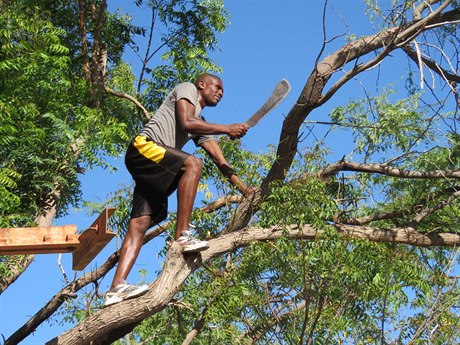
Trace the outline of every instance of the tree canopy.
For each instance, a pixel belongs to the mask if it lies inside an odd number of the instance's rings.
[[[238,141],[218,139],[228,159],[256,191],[251,197],[243,197],[229,188],[209,159],[198,152],[204,162],[202,189],[215,185],[220,197],[206,200],[192,215],[201,235],[208,238],[210,248],[198,255],[183,255],[174,243],[163,250],[164,265],[145,295],[103,309],[97,289],[71,300],[83,288],[97,283],[118,263],[118,252],[113,253],[102,266],[69,282],[33,317],[5,340],[5,344],[17,344],[50,317],[63,317],[76,326],[50,340],[50,344],[109,344],[127,336],[132,343],[293,344],[389,344],[456,343],[460,341],[458,254],[460,193],[459,116],[459,3],[453,0],[399,1],[383,4],[366,0],[368,19],[375,30],[359,37],[350,32],[332,37],[328,34],[328,1],[324,1],[323,44],[297,98],[284,119],[278,140],[264,153],[253,153]],[[0,2],[0,154],[0,222],[2,227],[44,226],[82,201],[78,173],[98,165],[107,166],[104,157],[122,153],[130,139],[153,113],[168,89],[203,72],[221,71],[208,54],[218,48],[217,33],[224,31],[230,20],[223,1],[136,1],[136,5],[148,5],[152,15],[149,29],[133,26],[128,15],[109,13],[105,0],[72,2],[20,0]],[[9,286],[31,262],[31,257],[1,257],[1,292]],[[119,207],[112,223],[123,237],[128,217],[130,188],[116,191],[106,203]],[[392,67],[390,61],[407,64],[403,87],[383,86],[375,93],[370,87]],[[352,94],[348,103],[330,106],[333,96],[356,81],[363,87],[360,95]],[[350,154],[332,161],[330,139],[340,137],[352,147]],[[128,46],[141,56],[143,64],[137,77],[122,56]],[[165,223],[146,233],[145,244],[158,236],[167,236],[174,223],[174,213]],[[330,110],[324,121],[307,120],[308,115],[328,106]],[[154,54],[162,54],[164,64],[151,65]],[[160,41],[153,38],[155,26],[162,27]],[[136,41],[139,34],[148,40],[145,48]]]

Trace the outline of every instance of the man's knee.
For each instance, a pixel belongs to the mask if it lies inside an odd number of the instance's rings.
[[[184,164],[184,168],[185,170],[189,170],[202,173],[201,172],[203,165],[203,164],[202,160],[194,156],[190,156],[185,160]]]
[[[142,235],[146,232],[149,227],[151,223],[151,217],[147,215],[146,216],[142,216],[133,218],[130,219],[129,225],[129,229],[127,229],[137,234],[142,234]]]

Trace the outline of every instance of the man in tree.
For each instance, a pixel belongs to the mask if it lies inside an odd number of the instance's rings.
[[[195,84],[189,82],[180,84],[174,88],[152,118],[129,145],[125,159],[126,166],[136,182],[133,198],[133,205],[128,230],[121,248],[120,260],[110,290],[106,295],[105,305],[110,305],[131,297],[137,296],[146,291],[148,287],[127,284],[125,281],[139,253],[145,232],[152,226],[164,220],[167,216],[167,199],[177,188],[177,218],[175,239],[182,247],[184,252],[197,252],[208,248],[208,244],[193,237],[190,230],[190,219],[202,168],[202,160],[180,150],[192,138],[196,145],[202,147],[213,160],[223,175],[244,194],[248,193],[248,187],[235,173],[225,158],[220,147],[211,135],[224,134],[232,138],[242,138],[250,127],[245,124],[234,124],[228,125],[207,123],[201,116],[201,111],[205,106],[215,107],[223,96],[224,90],[220,77],[208,74],[203,74],[197,78]]]

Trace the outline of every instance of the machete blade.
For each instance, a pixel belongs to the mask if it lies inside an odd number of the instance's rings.
[[[274,108],[286,97],[289,92],[291,88],[289,82],[285,79],[284,79],[278,83],[270,96],[260,109],[255,112],[255,114],[250,117],[245,123],[250,127],[255,126],[260,120],[262,118],[270,112]]]

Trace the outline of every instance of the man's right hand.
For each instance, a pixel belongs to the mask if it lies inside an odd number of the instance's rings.
[[[233,124],[226,126],[228,127],[228,131],[227,135],[231,138],[233,139],[237,139],[243,137],[247,132],[250,127],[246,124],[244,123],[240,123],[242,124]]]

